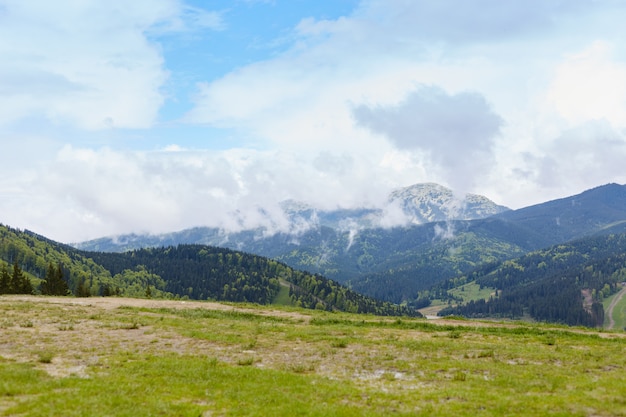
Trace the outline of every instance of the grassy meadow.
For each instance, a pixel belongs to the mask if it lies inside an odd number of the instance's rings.
[[[286,307],[109,298],[60,298],[5,296],[0,297],[0,416],[385,416],[389,415],[426,416],[489,416],[493,415],[614,416],[626,415],[626,333],[538,324],[452,320],[399,319],[304,310]]]
[[[604,300],[603,303],[606,314],[605,315],[604,327],[608,329],[609,328],[617,329],[626,330],[626,296],[624,293],[625,290],[612,295]],[[613,321],[611,323],[611,317]]]
[[[452,296],[461,298],[464,303],[471,301],[476,301],[482,299],[488,300],[490,296],[493,296],[495,290],[491,288],[485,288],[481,289],[479,285],[474,282],[472,282],[448,291]]]

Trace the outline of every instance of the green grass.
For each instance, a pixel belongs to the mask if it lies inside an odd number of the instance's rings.
[[[488,300],[490,296],[492,296],[495,290],[490,288],[485,288],[481,289],[479,285],[473,282],[461,286],[448,291],[448,293],[456,297],[461,297],[464,303],[471,301],[476,301],[482,299]]]
[[[613,310],[614,329],[626,330],[626,296],[624,296],[615,306]],[[617,294],[612,295],[603,300],[603,305],[606,312],[607,309]],[[604,322],[604,326],[608,328],[609,322],[609,318],[607,314]]]
[[[500,416],[551,415],[555,416],[626,415],[626,340],[624,333],[526,323],[493,323],[455,320],[429,321],[298,310],[294,308],[231,305],[222,309],[192,308],[102,308],[92,298],[92,305],[49,304],[43,301],[21,302],[0,296],[0,314],[8,324],[0,330],[0,415],[41,416],[330,416]],[[60,327],[72,322],[73,331],[60,331]],[[19,323],[31,320],[34,327],[21,327]]]
[[[281,284],[279,292],[272,302],[272,304],[289,306],[293,305],[290,297],[289,294],[290,289],[289,288],[289,284],[286,282],[281,282]]]

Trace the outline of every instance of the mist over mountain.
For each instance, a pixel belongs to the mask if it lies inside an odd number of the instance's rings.
[[[327,210],[319,210],[310,204],[293,200],[283,201],[280,205],[287,223],[279,226],[270,218],[270,214],[266,212],[268,227],[260,227],[234,232],[218,228],[198,227],[175,232],[156,235],[130,234],[102,238],[74,244],[75,247],[86,250],[111,251],[117,252],[126,250],[183,243],[190,244],[206,244],[246,250],[250,250],[250,241],[282,239],[298,246],[301,240],[307,240],[307,236],[323,233],[323,228],[329,228],[341,235],[346,235],[345,247],[348,247],[358,233],[370,229],[387,229],[397,227],[407,227],[434,222],[479,219],[508,211],[508,208],[497,204],[485,197],[473,194],[458,196],[450,189],[434,183],[424,183],[394,190],[390,193],[386,203],[379,207],[369,207]]]
[[[404,229],[401,235],[378,235],[384,243],[380,247],[384,249],[374,266],[369,271],[349,277],[351,288],[374,297],[398,302],[415,300],[441,282],[452,280],[458,284],[458,277],[471,275],[473,271],[492,267],[532,252],[578,240],[626,233],[626,185],[608,184],[588,190],[576,195],[512,211],[504,212],[487,218],[468,221],[450,221],[443,223],[431,223]],[[557,274],[566,272],[556,268],[552,271]],[[567,273],[576,276],[576,270]],[[594,248],[593,244],[582,244]]]
[[[404,214],[408,215],[410,224],[419,224],[450,220],[465,220],[480,219],[510,210],[506,207],[498,205],[484,196],[473,194],[467,194],[463,196],[456,196],[451,189],[432,183],[425,183],[403,188],[393,191],[390,196],[390,203],[400,205]]]

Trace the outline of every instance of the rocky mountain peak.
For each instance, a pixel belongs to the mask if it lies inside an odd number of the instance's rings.
[[[466,220],[483,218],[509,210],[508,208],[496,204],[484,196],[472,194],[461,196],[456,195],[451,189],[435,183],[424,183],[413,185],[396,190],[390,194],[389,201],[400,205],[405,213],[410,217],[411,223],[418,224],[438,221],[453,220]]]

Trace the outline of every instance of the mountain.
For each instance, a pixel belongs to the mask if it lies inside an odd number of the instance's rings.
[[[420,306],[427,302],[427,294],[440,283],[462,276],[482,267],[522,256],[530,252],[589,236],[614,234],[626,232],[626,185],[609,184],[589,190],[577,195],[516,210],[506,210],[479,197],[468,196],[463,204],[454,206],[447,190],[434,184],[421,184],[390,193],[389,203],[400,207],[407,218],[417,222],[427,219],[445,219],[423,224],[414,224],[409,221],[398,227],[360,227],[385,212],[368,210],[333,213],[316,211],[311,207],[293,202],[285,206],[289,215],[303,223],[315,223],[315,227],[304,228],[297,233],[277,233],[269,235],[260,229],[229,234],[217,229],[199,228],[162,236],[129,236],[104,239],[86,244],[101,250],[118,250],[136,245],[159,245],[187,242],[209,243],[270,257],[298,269],[321,274],[349,286],[356,291],[381,300]],[[485,215],[494,211],[493,216],[466,220],[467,217]],[[352,220],[353,229],[338,227]]]
[[[309,204],[293,200],[283,201],[280,206],[289,225],[286,229],[273,232],[264,228],[259,228],[232,233],[218,228],[198,227],[170,233],[155,235],[143,235],[131,234],[97,239],[73,244],[76,248],[87,250],[119,252],[146,247],[155,247],[182,243],[189,244],[204,244],[220,246],[252,252],[253,241],[264,240],[274,241],[274,235],[278,235],[278,240],[288,241],[298,245],[301,240],[315,240],[311,236],[326,234],[323,229],[333,229],[337,235],[346,235],[346,245],[358,233],[364,230],[389,228],[384,225],[408,227],[427,223],[460,220],[480,219],[510,210],[505,207],[497,204],[483,196],[468,194],[461,198],[455,196],[452,190],[434,183],[425,183],[394,190],[389,194],[386,204],[377,208],[366,207],[349,209],[319,210]],[[264,256],[270,256],[267,251],[263,250]]]
[[[467,227],[460,219],[482,218],[488,215],[505,212],[507,208],[496,204],[484,197],[470,194],[459,201],[451,190],[436,184],[429,183],[415,185],[393,191],[389,196],[387,204],[384,208],[345,209],[328,211],[318,210],[307,204],[291,200],[283,202],[282,208],[291,225],[288,232],[269,233],[263,228],[232,233],[215,228],[200,227],[162,235],[126,235],[90,241],[75,245],[82,249],[100,251],[123,251],[146,247],[155,247],[182,244],[205,244],[229,248],[257,254],[279,260],[295,268],[321,274],[342,283],[349,283],[375,297],[397,303],[413,299],[418,292],[441,280],[462,272],[485,260],[492,260],[523,253],[523,249],[494,244],[486,253],[459,265],[459,256],[440,257],[447,252],[455,229]],[[382,293],[374,290],[367,283],[379,281],[370,274],[381,274],[393,281],[395,273],[428,277],[424,279],[403,279],[408,285],[388,285]],[[401,227],[380,227],[389,211],[395,210],[402,215]],[[468,243],[473,247],[486,245],[479,239]],[[433,221],[441,223],[418,224]]]
[[[552,244],[571,240],[594,234],[620,230],[626,228],[626,185],[608,184],[591,189],[574,196],[555,200],[513,211],[506,212],[496,215],[495,217],[541,235],[545,242]]]
[[[620,283],[626,281],[626,233],[588,237],[567,243],[528,253],[518,258],[484,266],[473,271],[469,274],[456,278],[454,284],[449,281],[438,285],[446,290],[460,284],[473,283],[483,288],[489,288],[494,295],[488,300],[482,299],[476,300],[440,311],[441,315],[454,314],[472,317],[505,317],[519,319],[526,315],[540,321],[560,322],[571,325],[602,326],[604,320],[603,299],[617,292],[621,288]]]
[[[419,184],[393,191],[389,197],[390,203],[398,203],[409,217],[411,224],[420,224],[443,221],[480,219],[508,211],[506,207],[498,205],[483,196],[472,194],[468,194],[461,198],[456,197],[451,189],[433,183]]]
[[[350,286],[360,292],[382,299],[398,302],[419,298],[418,293],[429,290],[432,285],[467,273],[486,264],[494,264],[523,255],[530,252],[578,239],[626,232],[626,185],[607,184],[570,197],[556,200],[512,211],[507,211],[484,219],[423,225],[421,232],[412,228],[406,231],[410,234],[427,235],[427,230],[438,231],[440,238],[433,237],[430,244],[405,253],[403,262],[390,262],[393,258],[382,259],[372,271],[350,279]],[[393,246],[393,242],[386,240],[385,243]]]
[[[327,278],[296,270],[282,263],[258,256],[231,250],[203,245],[184,245],[138,250],[126,253],[105,253],[82,251],[50,240],[31,232],[23,231],[0,225],[0,293],[18,293],[42,290],[54,272],[59,271],[60,278],[76,296],[99,295],[103,296],[118,295],[141,297],[208,299],[230,301],[241,301],[269,304],[280,298],[285,303],[310,308],[390,315],[420,315],[416,311],[361,295]],[[15,277],[25,277],[31,284],[28,289],[13,284]],[[12,263],[13,277],[9,276],[8,270]]]

